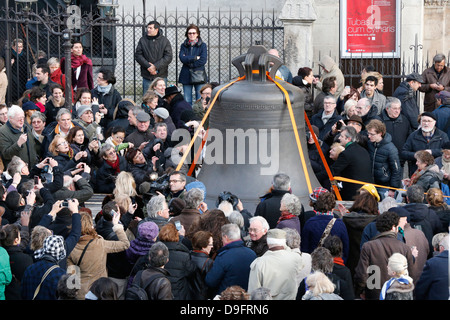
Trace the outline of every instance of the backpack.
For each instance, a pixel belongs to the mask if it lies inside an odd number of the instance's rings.
[[[146,283],[142,286],[140,286],[142,272],[145,270],[140,270],[136,275],[133,280],[131,285],[130,286],[126,291],[125,296],[125,300],[149,300],[147,293],[145,289],[146,289],[155,279],[160,278],[165,276],[161,274],[155,274],[150,277]]]

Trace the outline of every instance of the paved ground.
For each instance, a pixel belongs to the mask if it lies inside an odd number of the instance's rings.
[[[100,210],[101,212],[101,204],[106,194],[94,194],[89,201],[85,202],[85,206],[91,210],[92,212],[93,218]]]

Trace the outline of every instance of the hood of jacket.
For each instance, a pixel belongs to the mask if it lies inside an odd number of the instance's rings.
[[[320,65],[329,72],[330,72],[336,67],[336,63],[330,56],[326,55],[320,60],[319,66]]]

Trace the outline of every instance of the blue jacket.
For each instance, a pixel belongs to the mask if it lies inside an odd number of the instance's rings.
[[[301,234],[301,252],[312,253],[318,245],[324,231],[329,221],[335,216],[331,215],[317,215],[307,220]],[[338,236],[341,240],[343,245],[343,254],[342,258],[346,264],[349,253],[349,238],[346,226],[341,218],[336,220],[331,230],[330,235]]]
[[[400,163],[398,150],[392,142],[392,138],[390,134],[386,133],[384,138],[379,143],[372,143],[369,139],[368,144],[368,149],[372,164],[372,171],[374,178],[374,183],[394,187],[401,187],[402,171]]]
[[[436,127],[445,132],[449,137],[450,139],[450,104],[442,104],[436,109],[431,112],[436,116]]]
[[[179,58],[183,65],[179,75],[179,82],[183,84],[191,84],[189,69],[200,70],[205,70],[205,65],[207,61],[207,45],[199,38],[197,43],[193,46],[189,45],[189,43],[187,39],[181,44],[179,54]],[[198,60],[197,57],[201,57]]]
[[[415,300],[448,300],[449,296],[448,267],[448,249],[438,255],[428,260],[425,265],[423,271],[419,280],[417,281],[415,291]]]
[[[208,287],[217,289],[216,293],[219,294],[231,285],[238,285],[247,291],[248,287],[248,282],[250,270],[250,266],[253,261],[257,257],[255,252],[249,248],[245,246],[243,240],[237,240],[226,245],[219,249],[212,268],[206,275],[205,282]]]

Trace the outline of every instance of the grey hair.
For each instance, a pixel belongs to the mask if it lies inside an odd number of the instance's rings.
[[[394,207],[397,207],[397,203],[395,199],[391,197],[387,197],[384,199],[378,204],[380,214],[381,213],[383,213]]]
[[[241,228],[245,227],[244,226],[244,219],[242,215],[239,211],[233,210],[227,217],[228,221],[237,225]]]
[[[128,110],[132,110],[133,115],[136,116],[139,112],[143,110],[141,106],[138,106],[136,105],[132,107]]]
[[[273,183],[273,187],[277,190],[284,190],[286,191],[290,189],[290,177],[286,174],[282,173],[278,173],[274,175],[272,185]]]
[[[217,208],[223,211],[226,217],[228,217],[233,211],[233,206],[229,201],[225,200],[223,200],[219,205]]]
[[[102,158],[107,154],[105,153],[111,149],[114,149],[114,146],[111,144],[108,143],[104,144],[101,148],[99,153],[99,157]]]
[[[296,230],[292,228],[283,228],[283,229],[286,233],[286,244],[289,248],[293,249],[297,249],[300,248],[301,239],[300,235],[297,230]]]
[[[330,100],[334,102],[332,103],[336,103],[337,102],[336,98],[333,97],[335,96],[328,95],[326,96],[325,96],[323,100],[325,101],[326,100]]]
[[[447,234],[439,243],[440,246],[443,246],[444,250],[449,250],[449,235]]]
[[[223,236],[227,236],[230,240],[237,240],[241,239],[241,234],[239,226],[233,223],[228,223],[230,224],[226,224],[221,227],[221,232]]]
[[[401,106],[401,100],[395,97],[394,97],[388,96],[390,97],[386,97],[386,101],[385,108],[388,109],[390,108],[392,104],[396,104],[397,106],[397,104]]]
[[[442,232],[435,234],[432,238],[432,245],[434,249],[438,251],[441,240],[447,236],[448,236],[448,232]]]
[[[440,53],[438,54],[436,54],[433,59],[433,62],[437,62],[439,63],[443,61],[444,60],[446,60],[446,56],[444,54]]]
[[[165,265],[168,261],[169,257],[169,251],[166,245],[162,242],[158,241],[151,246],[149,250],[149,260],[150,266],[155,267],[161,267]]]
[[[9,119],[10,118],[14,118],[19,114],[24,114],[24,112],[22,108],[20,106],[16,105],[11,105],[10,109],[9,107],[7,114]]]
[[[282,197],[281,201],[285,206],[287,210],[288,211],[292,214],[296,215],[296,216],[300,215],[301,211],[301,204],[300,199],[296,196],[292,194],[288,193],[287,193]]]
[[[56,57],[52,57],[48,59],[47,64],[49,67],[56,64],[60,65],[60,60]]]
[[[65,114],[69,114],[71,117],[72,119],[72,113],[66,108],[61,108],[58,112],[56,116],[56,121],[60,121],[61,117]]]
[[[147,204],[146,208],[148,217],[153,218],[157,218],[158,216],[158,212],[162,211],[164,208],[164,203],[166,203],[166,199],[163,195],[159,195],[157,196],[153,196]]]
[[[185,197],[184,199],[186,203],[186,208],[189,209],[196,209],[203,202],[204,198],[204,194],[202,190],[198,188],[193,188],[187,192]]]
[[[262,224],[262,228],[266,230],[267,232],[270,228],[270,227],[267,221],[264,217],[260,216],[255,216],[251,218],[250,218],[249,222],[250,224],[254,221],[258,221]]]
[[[260,287],[258,288],[257,288],[251,292],[251,300],[273,300],[272,296],[271,295],[270,289],[265,287]]]
[[[355,128],[351,126],[344,126],[341,130],[341,134],[342,134],[348,138],[350,138],[352,142],[356,142],[358,138],[358,136]]]
[[[46,118],[45,114],[44,114],[41,112],[34,112],[31,116],[30,118],[31,120],[32,121],[37,118],[41,119],[44,122],[46,122]]]
[[[13,177],[15,173],[20,173],[25,166],[26,166],[24,162],[21,158],[17,156],[13,156],[7,167],[7,171],[10,176]]]
[[[409,202],[412,203],[422,203],[424,199],[424,192],[423,188],[419,185],[415,184],[407,188],[407,197]]]

